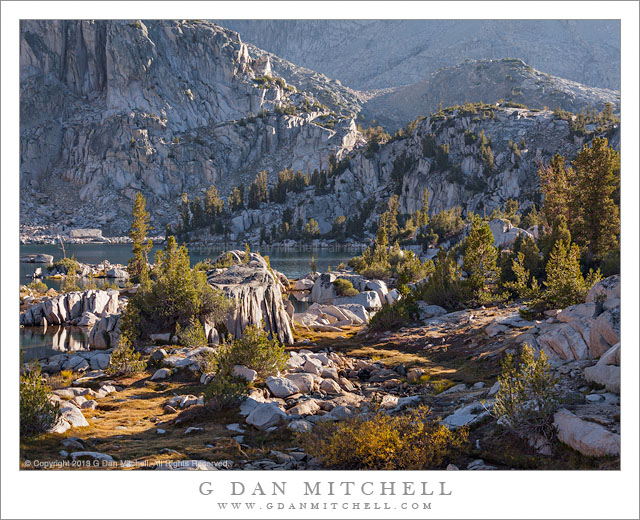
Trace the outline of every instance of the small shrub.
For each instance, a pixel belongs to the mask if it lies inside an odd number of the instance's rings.
[[[233,407],[245,398],[248,391],[248,385],[246,380],[238,377],[234,377],[228,373],[222,373],[215,376],[207,386],[204,392],[204,396],[208,406],[214,409],[221,409]]]
[[[500,388],[496,395],[491,412],[498,420],[501,425],[521,436],[542,435],[549,440],[553,433],[553,414],[558,406],[558,397],[555,387],[557,380],[551,373],[547,357],[542,350],[535,359],[534,351],[528,344],[524,344],[519,366],[515,366],[512,354],[508,354],[502,362],[502,372],[498,379]]]
[[[79,269],[79,264],[73,255],[71,258],[65,257],[50,265],[46,268],[50,272],[55,271],[67,274],[70,270],[75,274]]]
[[[446,251],[441,248],[438,252],[435,263],[433,273],[424,284],[421,285],[417,292],[417,297],[430,304],[438,305],[450,310],[454,310],[459,308],[469,299],[468,288],[463,281],[461,277],[461,270],[455,258],[453,251]]]
[[[428,419],[429,407],[419,407],[404,415],[392,416],[382,413],[370,417],[359,415],[341,422],[328,422],[318,423],[310,433],[300,434],[299,439],[305,450],[313,456],[321,459],[330,468],[376,470],[435,469],[440,468],[464,448],[468,439],[468,431],[465,427],[452,431],[447,426]]]
[[[179,344],[189,348],[194,348],[207,345],[207,338],[204,331],[203,325],[196,318],[192,317],[188,326],[183,330],[178,323],[176,326],[176,336],[177,334]]]
[[[113,351],[110,358],[109,364],[105,370],[107,374],[112,376],[129,375],[135,374],[141,372],[145,369],[145,363],[140,360],[140,353],[136,352],[129,341],[123,337],[117,347]]]
[[[46,383],[42,376],[40,364],[36,361],[29,365],[20,378],[20,435],[23,437],[31,437],[45,432],[56,424],[60,416],[59,405],[49,401],[48,395],[51,391],[51,387]]]
[[[375,262],[358,271],[361,274],[366,278],[377,279],[385,279],[390,277],[391,273],[390,268],[388,263],[382,262]]]
[[[233,256],[231,252],[227,251],[219,256],[216,260],[211,266],[212,269],[223,268],[230,268],[233,264]]]
[[[348,280],[344,279],[338,279],[333,282],[334,288],[338,296],[346,297],[355,296],[360,293],[356,290],[353,286],[352,282]]]
[[[369,329],[373,331],[382,331],[395,330],[411,323],[412,315],[410,307],[405,301],[399,301],[391,305],[385,303],[380,310],[376,312],[369,322]]]
[[[27,288],[36,293],[45,293],[49,290],[45,283],[39,281],[35,281],[28,284]]]
[[[585,280],[580,270],[580,253],[577,245],[573,244],[567,249],[564,242],[559,240],[554,247],[546,267],[547,279],[544,283],[546,290],[544,296],[544,301],[548,308],[562,308],[583,302],[588,292],[593,285],[602,279],[599,270],[595,272],[590,270]]]
[[[288,359],[283,346],[277,337],[269,338],[267,332],[261,327],[254,325],[250,325],[245,328],[241,337],[219,347],[216,353],[217,362],[220,371],[227,371],[231,373],[234,365],[243,365],[256,371],[260,377],[265,377],[273,373],[283,370]]]

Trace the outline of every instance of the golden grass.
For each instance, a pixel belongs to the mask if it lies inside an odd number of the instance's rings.
[[[65,449],[60,442],[67,437],[79,437],[85,441],[87,450],[106,453],[119,462],[130,461],[151,465],[158,462],[194,459],[200,459],[213,462],[226,459],[236,462],[242,459],[261,458],[268,455],[270,450],[287,447],[291,436],[288,431],[270,433],[260,432],[247,425],[243,440],[250,448],[243,448],[232,438],[239,434],[226,429],[228,423],[244,423],[237,409],[214,411],[202,406],[195,406],[183,411],[167,414],[163,410],[166,401],[174,395],[192,394],[198,396],[202,391],[204,386],[193,383],[159,383],[143,384],[149,374],[140,375],[121,379],[117,383],[131,385],[121,391],[98,400],[99,406],[96,410],[82,410],[90,426],[82,428],[72,428],[63,434],[46,434],[30,440],[22,440],[20,449],[21,460],[62,461],[59,451]],[[184,435],[189,426],[202,427],[203,431]],[[166,434],[157,434],[157,428],[165,430]],[[128,469],[118,466],[104,469]],[[174,451],[162,453],[164,448]],[[21,468],[27,469],[22,461]],[[174,423],[180,417],[180,423]]]

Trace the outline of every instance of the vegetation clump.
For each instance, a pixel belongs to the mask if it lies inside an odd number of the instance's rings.
[[[40,364],[36,361],[29,364],[24,370],[20,377],[19,401],[20,417],[20,436],[26,438],[31,437],[45,432],[56,425],[60,417],[59,405],[49,400],[49,394],[52,389],[43,378]]]
[[[205,398],[210,406],[216,409],[227,408],[235,405],[245,397],[248,391],[248,382],[244,379],[235,375],[234,370],[235,365],[241,365],[256,371],[259,377],[264,378],[285,368],[288,357],[281,342],[276,338],[270,338],[264,328],[254,325],[249,325],[243,332],[241,337],[233,340],[229,339],[221,344],[214,353],[209,370],[215,370],[215,375],[205,389]]]
[[[504,427],[523,437],[534,435],[541,435],[550,440],[553,434],[553,414],[557,410],[559,402],[556,389],[557,379],[552,373],[545,353],[541,349],[536,360],[533,348],[526,344],[522,348],[520,365],[515,365],[513,354],[507,354],[502,363],[502,372],[498,379],[500,387],[496,395],[492,409],[492,413]]]
[[[348,297],[355,296],[359,293],[354,287],[351,281],[344,279],[336,279],[333,283],[333,285],[337,295],[343,297]]]
[[[207,344],[207,338],[203,327],[199,320],[194,317],[192,317],[187,327],[183,329],[178,322],[176,326],[176,334],[179,344],[189,348],[194,348],[208,345]]]
[[[131,343],[126,337],[122,337],[118,345],[113,351],[110,357],[109,363],[105,371],[108,375],[115,376],[132,375],[144,371],[146,366],[144,362],[140,360],[140,353],[135,351]]]
[[[178,247],[174,237],[170,236],[163,251],[158,251],[153,272],[154,279],[145,289],[141,286],[137,293],[131,298],[122,317],[121,332],[134,344],[140,342],[150,334],[162,332],[168,329],[173,335],[178,325],[183,328],[190,324],[194,318],[202,322],[206,320],[214,324],[221,323],[226,315],[232,309],[232,304],[221,291],[215,290],[207,283],[206,272],[191,267],[187,248],[183,246]]]
[[[428,419],[430,408],[422,406],[402,415],[391,416],[384,413],[377,413],[371,417],[363,414],[343,421],[318,423],[310,433],[300,435],[300,439],[305,451],[322,460],[326,466],[339,469],[386,470],[417,470],[441,468],[464,449],[468,439],[468,430],[464,428],[453,430],[438,422]]]

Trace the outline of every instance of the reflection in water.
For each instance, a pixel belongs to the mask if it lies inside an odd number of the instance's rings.
[[[46,328],[40,327],[25,327],[21,328],[20,341],[20,347],[24,357],[23,361],[27,362],[34,359],[40,359],[65,352],[81,350],[88,350],[89,330],[80,327],[60,326],[51,326]]]

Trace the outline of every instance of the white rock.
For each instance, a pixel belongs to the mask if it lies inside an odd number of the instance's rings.
[[[354,304],[361,305],[368,311],[374,311],[380,309],[382,306],[382,302],[378,293],[374,291],[364,291],[353,297],[344,297],[336,298],[333,300],[335,304],[341,306],[347,304]]]
[[[324,379],[320,385],[320,390],[328,394],[339,394],[343,393],[343,391],[336,381],[332,379]]]
[[[427,319],[447,314],[447,310],[440,306],[436,305],[430,305],[423,301],[419,301],[418,304],[421,319]]]
[[[578,417],[566,409],[562,409],[554,414],[554,425],[557,430],[558,439],[572,448],[586,456],[603,456],[607,455],[616,456],[620,455],[620,435],[611,432],[602,426],[596,423],[583,420]]]
[[[439,395],[445,395],[459,392],[464,391],[468,389],[465,383],[460,383],[440,393],[442,394]]]
[[[80,460],[91,460],[103,462],[112,462],[115,460],[109,455],[97,452],[85,451],[80,451],[78,452],[73,452],[69,455],[73,461]]]
[[[594,366],[585,368],[584,373],[585,379],[589,382],[604,386],[609,391],[618,394],[620,393],[620,376],[621,370],[619,366],[611,365],[600,365],[598,364]]]
[[[169,378],[171,375],[171,370],[167,368],[163,368],[159,369],[154,373],[150,379],[152,381],[161,380]]]
[[[304,278],[306,279],[301,279],[296,281],[292,286],[292,290],[297,291],[311,291],[315,283],[313,280],[308,279]]]
[[[289,379],[283,377],[279,377],[269,376],[266,380],[266,384],[272,394],[277,397],[284,398],[299,392],[298,387]]]
[[[233,369],[233,374],[238,377],[242,378],[249,382],[254,381],[257,377],[257,373],[255,370],[247,368],[246,366],[239,365],[235,365]]]
[[[286,420],[286,415],[275,403],[257,403],[251,412],[246,418],[246,422],[262,430],[275,426]]]
[[[337,277],[331,273],[322,273],[316,280],[312,288],[311,297],[311,301],[318,303],[332,303],[336,296],[335,290],[333,283]]]
[[[483,418],[489,415],[488,409],[492,405],[488,403],[484,405],[479,402],[475,402],[458,409],[454,413],[443,419],[443,423],[451,427],[457,427],[474,424]]]
[[[590,331],[589,346],[589,350],[593,358],[598,358],[614,345],[620,342],[620,308],[618,307],[603,312],[593,323]]]
[[[320,378],[316,375],[308,373],[295,373],[284,376],[293,382],[298,388],[301,393],[308,394],[314,391]]]
[[[291,431],[303,433],[311,431],[314,425],[308,421],[301,419],[302,420],[297,420],[289,422],[287,426]]]
[[[310,358],[305,363],[303,367],[304,371],[308,373],[320,376],[322,372],[322,364],[319,360]]]
[[[586,297],[586,302],[595,302],[598,300],[604,301],[616,298],[620,298],[620,275],[614,275],[602,280],[593,286]]]
[[[308,399],[303,401],[298,402],[295,406],[287,410],[288,415],[312,415],[316,413],[320,408],[316,400],[314,399]]]
[[[620,366],[620,343],[618,343],[612,347],[605,352],[600,358],[597,365],[613,365]]]

